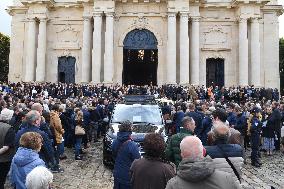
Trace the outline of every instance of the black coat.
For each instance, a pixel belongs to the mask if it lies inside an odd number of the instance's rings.
[[[262,137],[269,138],[274,138],[275,135],[274,130],[274,126],[272,120],[272,115],[270,114],[265,120],[264,118],[262,122],[266,122],[266,126],[265,124],[263,124],[262,131]]]

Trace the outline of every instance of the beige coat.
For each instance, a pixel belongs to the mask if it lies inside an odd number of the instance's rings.
[[[63,143],[62,142],[62,138],[64,133],[64,130],[62,126],[60,118],[58,113],[54,111],[51,111],[50,116],[50,124],[51,128],[55,129],[54,130],[56,143],[59,144]]]

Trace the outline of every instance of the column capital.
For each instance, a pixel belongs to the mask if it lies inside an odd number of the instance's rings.
[[[195,17],[191,17],[191,21],[194,22],[199,22],[201,17],[197,16],[193,16]]]
[[[106,17],[114,17],[114,12],[105,12]]]
[[[83,20],[86,21],[90,21],[92,17],[93,16],[83,16]]]
[[[168,17],[176,17],[176,14],[178,13],[174,12],[168,12]]]
[[[244,17],[239,17],[238,16],[237,21],[241,23],[242,22],[247,22],[248,18]]]
[[[189,17],[189,12],[180,12],[180,17],[187,18]]]
[[[93,12],[93,17],[102,17],[103,13],[104,12],[98,11],[97,12]]]
[[[258,23],[260,18],[258,17],[251,17],[250,20],[252,23]]]
[[[38,18],[40,22],[47,22],[49,19],[46,17],[42,17]]]
[[[35,22],[35,17],[30,17],[30,16],[26,18],[26,21],[29,22]]]

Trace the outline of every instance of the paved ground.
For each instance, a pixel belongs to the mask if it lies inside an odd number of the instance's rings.
[[[111,189],[113,185],[113,180],[111,171],[102,164],[102,147],[101,143],[96,143],[86,150],[87,152],[84,156],[84,161],[74,161],[73,149],[66,149],[66,153],[69,159],[61,161],[61,166],[65,169],[65,173],[54,174],[54,179],[53,188],[58,189]],[[248,157],[248,162],[245,166],[243,170],[243,177],[244,181],[243,184],[244,188],[266,189],[270,189],[272,186],[278,189],[284,189],[284,155],[278,153],[271,156],[267,156],[263,155],[262,159],[263,165],[261,168],[255,168],[250,165],[250,161]],[[250,151],[245,154],[249,155]],[[7,189],[10,187],[6,187]]]

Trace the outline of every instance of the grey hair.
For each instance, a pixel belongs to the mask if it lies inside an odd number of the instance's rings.
[[[51,184],[53,180],[53,175],[47,168],[42,166],[39,166],[35,168],[27,175],[25,184],[27,188],[28,189],[47,189],[49,188],[49,184]]]
[[[32,110],[28,112],[26,116],[26,121],[31,124],[35,123],[36,120],[40,119],[41,116],[40,116],[39,112],[35,110]]]
[[[43,106],[39,103],[35,103],[31,106],[31,110],[35,110],[38,111],[43,110]]]
[[[194,124],[195,122],[192,117],[186,116],[182,119],[182,127],[184,128],[189,124]]]
[[[190,158],[194,161],[198,161],[196,160],[203,158],[203,146],[201,141],[198,137],[194,136],[187,136],[185,137],[184,137],[180,144],[180,148],[181,152],[182,153],[186,156],[183,158]]]
[[[214,141],[218,140],[222,140],[226,142],[228,142],[230,135],[231,135],[229,127],[224,123],[220,121],[216,121],[218,122],[215,122],[212,128],[213,138]]]
[[[119,126],[119,132],[131,132],[132,130],[132,121],[131,123],[128,119],[127,121],[123,121]]]

